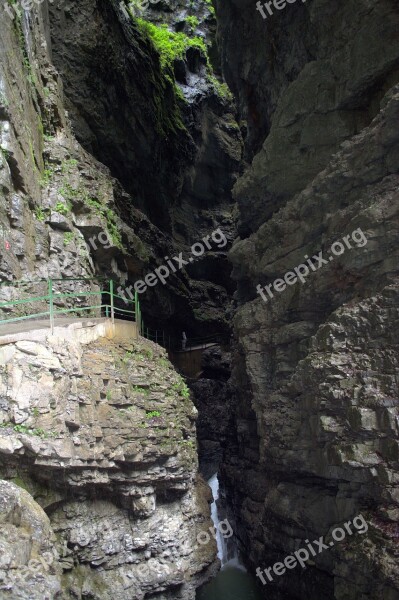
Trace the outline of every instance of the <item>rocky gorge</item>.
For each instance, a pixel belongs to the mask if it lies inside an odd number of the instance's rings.
[[[280,600],[395,600],[399,598],[399,467],[398,354],[399,10],[395,0],[313,0],[285,4],[263,20],[253,0],[165,0],[144,4],[114,0],[46,1],[26,7],[11,1],[12,17],[0,8],[0,320],[27,316],[30,305],[19,301],[39,294],[39,310],[45,310],[46,279],[66,294],[58,308],[72,308],[71,291],[88,296],[102,289],[101,278],[112,279],[124,290],[174,256],[188,257],[194,244],[220,228],[228,245],[213,246],[140,296],[145,323],[175,345],[185,331],[189,339],[214,340],[202,354],[201,373],[186,383],[170,362],[173,356],[151,340],[84,339],[48,332],[40,340],[0,335],[0,598],[101,600],[194,599],[198,589],[218,571],[215,539],[200,545],[197,537],[209,529],[211,494],[205,480],[218,471],[224,506],[246,569],[258,577],[259,597]],[[365,535],[351,535],[292,569],[284,566],[286,558],[360,514],[368,525]],[[264,585],[258,571],[277,564],[282,567]],[[305,277],[286,281],[299,265],[307,265]],[[1,304],[18,299],[12,311]],[[257,286],[274,291],[261,297]],[[233,600],[219,591],[218,600]]]

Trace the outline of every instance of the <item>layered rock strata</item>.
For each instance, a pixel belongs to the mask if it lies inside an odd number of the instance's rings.
[[[41,573],[9,582],[14,570],[27,565],[33,552],[48,551],[44,539],[55,548],[57,558],[48,573],[54,589],[48,598],[141,599],[145,597],[193,599],[195,587],[207,579],[214,568],[215,540],[203,545],[197,543],[197,535],[211,526],[208,503],[211,498],[206,484],[198,477],[195,432],[196,411],[183,380],[173,369],[161,348],[149,342],[126,343],[101,339],[84,346],[77,342],[49,336],[45,342],[20,341],[2,346],[1,387],[0,469],[1,477],[28,491],[12,489],[12,502],[32,507],[22,523],[17,523],[5,505],[2,510],[2,521],[11,524],[1,532],[2,545],[7,544],[7,531],[12,526],[25,528],[25,551],[18,552],[3,571],[2,598],[25,598],[31,577],[39,587],[32,588],[30,600],[41,598]],[[38,505],[46,511],[48,520]]]

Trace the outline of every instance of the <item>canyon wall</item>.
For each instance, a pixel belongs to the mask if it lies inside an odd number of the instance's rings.
[[[166,286],[160,284],[141,298],[146,324],[179,337],[184,328],[189,335],[227,331],[231,284],[228,276],[227,245],[234,237],[234,203],[230,191],[240,169],[242,141],[231,96],[213,74],[206,51],[188,51],[173,64],[175,73],[165,70],[154,44],[121,3],[90,0],[84,2],[46,3],[10,17],[2,13],[0,23],[0,301],[47,295],[46,278],[65,280],[54,284],[56,293],[81,292],[84,307],[86,294],[100,291],[99,277],[112,278],[124,288],[165,262],[165,256],[188,255],[191,245],[220,227],[226,243],[213,245],[200,259],[171,275]],[[209,578],[217,566],[214,541],[198,545],[196,535],[209,529],[209,489],[198,474],[195,432],[196,412],[188,391],[160,348],[146,341],[128,345],[104,340],[82,346],[50,335],[45,341],[9,341],[0,348],[0,472],[2,480],[0,594],[1,598],[91,598],[95,599],[194,598],[196,588]],[[189,1],[162,4],[173,27],[185,26],[189,10],[198,15],[196,28],[211,52],[215,20],[206,1],[191,9]],[[49,310],[44,302],[17,305],[12,317]],[[59,310],[72,302],[66,297],[56,303]],[[1,308],[2,318],[10,315],[10,309]]]
[[[391,0],[329,3],[323,0],[289,4],[264,21],[250,0],[234,0],[230,3],[216,1],[224,75],[238,98],[241,118],[247,120],[246,158],[250,166],[233,188],[240,212],[239,237],[230,253],[239,306],[234,319],[235,345],[232,362],[234,395],[227,410],[234,414],[234,428],[226,443],[222,477],[237,520],[236,529],[250,567],[264,569],[321,536],[330,537],[333,529],[361,513],[369,525],[366,534],[351,535],[311,559],[304,570],[298,567],[266,581],[265,598],[399,599],[398,556],[399,483],[398,474],[398,185],[399,49],[397,4]],[[305,276],[300,279],[294,269],[300,264]]]
[[[190,48],[167,69],[147,32],[127,13],[127,6],[115,1],[91,0],[50,5],[46,2],[12,20],[7,16],[1,19],[0,116],[1,238],[8,243],[6,252],[2,252],[0,268],[2,279],[28,279],[105,276],[113,278],[125,288],[181,252],[187,264],[170,272],[166,285],[149,286],[141,298],[147,325],[180,339],[182,330],[195,337],[230,329],[226,313],[232,289],[226,252],[235,235],[232,187],[241,169],[242,135],[235,119],[236,110],[230,93],[216,78],[207,53],[212,54],[215,19],[205,1],[192,8],[188,0],[172,0],[145,17],[170,21],[171,29],[184,30],[186,36],[202,40],[202,49]],[[223,243],[210,242],[204,254],[189,263],[191,245],[220,228],[223,233]],[[194,31],[185,19],[194,12],[197,16]]]

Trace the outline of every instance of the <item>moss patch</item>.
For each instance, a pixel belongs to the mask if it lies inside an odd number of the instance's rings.
[[[138,17],[137,21],[139,28],[149,36],[153,42],[160,55],[160,60],[162,69],[169,69],[173,70],[173,62],[177,59],[184,59],[186,53],[189,48],[198,48],[207,58],[207,49],[205,43],[202,38],[196,37],[190,37],[181,32],[177,33],[170,31],[166,24],[158,26]]]

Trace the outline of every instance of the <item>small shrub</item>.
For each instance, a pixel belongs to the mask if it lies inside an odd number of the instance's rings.
[[[44,188],[48,186],[51,180],[53,173],[52,169],[48,168],[45,168],[41,175],[39,182],[41,187]]]
[[[74,236],[73,232],[65,232],[64,235],[64,246],[66,246],[70,244],[73,240],[74,238]]]
[[[57,202],[56,206],[55,207],[55,211],[64,216],[68,215],[71,211],[71,209],[70,205],[65,204],[61,202]]]
[[[159,411],[155,410],[153,411],[147,411],[146,414],[146,418],[150,419],[151,418],[156,417],[160,417],[161,415],[161,413]]]
[[[38,220],[42,222],[44,222],[44,221],[46,217],[47,211],[41,207],[36,207],[35,211],[35,215]]]
[[[193,16],[188,16],[185,20],[187,24],[190,28],[190,31],[193,33],[198,26],[199,25],[199,21],[197,17]]]
[[[71,173],[71,171],[78,166],[78,161],[75,159],[70,159],[63,161],[61,168],[63,174],[70,173]]]
[[[149,395],[150,391],[149,389],[138,386],[132,386],[132,390],[134,393],[138,393],[146,395]]]

